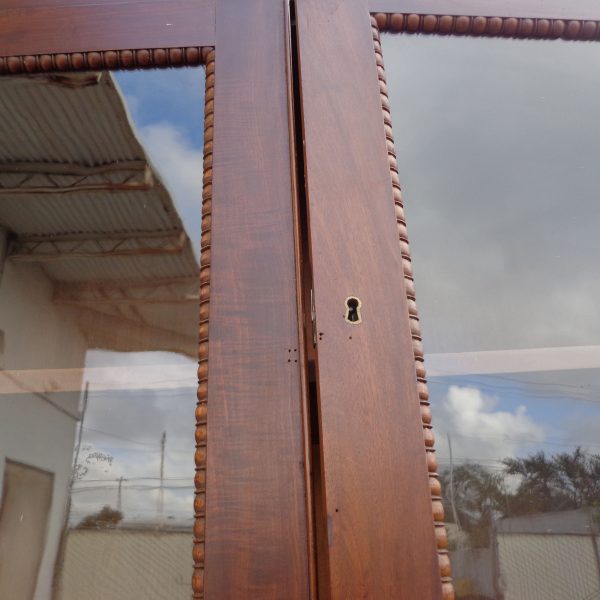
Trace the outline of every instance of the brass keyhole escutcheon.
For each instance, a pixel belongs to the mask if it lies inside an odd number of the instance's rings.
[[[345,304],[345,313],[344,317],[347,322],[353,324],[360,324],[362,321],[361,312],[361,308],[362,304],[359,298],[351,296],[346,299]]]

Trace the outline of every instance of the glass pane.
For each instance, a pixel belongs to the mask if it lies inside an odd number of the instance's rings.
[[[198,294],[202,183],[203,72],[199,69],[4,77],[0,79],[0,463],[2,496],[24,504],[0,515],[0,564],[15,564],[10,574],[0,568],[0,597],[13,598],[14,578],[27,577],[38,599],[78,599],[189,598],[191,577]],[[21,484],[52,481],[47,502],[34,538],[25,520],[31,505],[11,482],[7,465],[20,465],[21,472],[46,475]],[[37,556],[34,566],[26,556]]]
[[[459,598],[552,599],[600,597],[598,546],[600,493],[600,220],[600,139],[598,132],[600,45],[465,38],[386,36],[383,41],[421,321],[457,593]]]

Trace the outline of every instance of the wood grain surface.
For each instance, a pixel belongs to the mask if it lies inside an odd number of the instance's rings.
[[[448,549],[448,538],[445,526],[441,487],[437,472],[437,462],[435,454],[435,438],[432,427],[432,415],[430,405],[430,398],[424,361],[422,334],[417,306],[411,254],[404,206],[398,170],[398,163],[393,133],[390,103],[379,30],[376,19],[371,15],[371,22],[380,93],[390,178],[392,184],[395,216],[403,266],[403,273],[410,324],[415,370],[423,431],[424,450],[426,451],[431,498],[442,590],[443,600],[454,600],[455,593],[451,576],[451,568]]]
[[[419,14],[413,13],[392,13],[376,12],[374,17],[380,31],[385,32],[453,36],[495,37],[527,39],[561,39],[577,41],[598,41],[600,37],[600,21],[596,20],[516,17],[484,16]]]
[[[369,12],[366,0],[297,0],[297,17],[308,198],[317,331],[317,378],[321,441],[324,507],[327,523],[329,579],[327,586],[331,600],[355,599],[436,600],[442,597],[407,304],[387,153]],[[352,295],[360,299],[362,323],[349,323],[344,318],[345,300]]]
[[[195,46],[213,46],[215,41],[215,0],[172,0],[168,2],[149,0],[134,2],[109,3],[66,6],[60,1],[37,3],[33,6],[12,8],[14,1],[10,0],[8,7],[4,4],[0,9],[0,56],[5,56],[64,53],[145,48],[161,48]]]
[[[206,518],[205,599],[210,600],[282,599],[301,600],[309,598],[309,570],[304,471],[304,452],[297,298],[286,57],[284,3],[277,0],[231,0],[218,2],[216,48],[211,260],[211,289],[209,337],[208,436]]]

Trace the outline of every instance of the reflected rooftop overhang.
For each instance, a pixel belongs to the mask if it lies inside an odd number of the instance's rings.
[[[37,264],[54,284],[54,301],[77,313],[78,322],[91,347],[123,351],[160,350],[195,356],[196,338],[185,325],[195,321],[198,301],[198,263],[174,202],[138,138],[119,89],[110,72],[94,73],[3,77],[0,110],[13,117],[0,122],[0,222],[5,231],[7,260],[14,265]]]

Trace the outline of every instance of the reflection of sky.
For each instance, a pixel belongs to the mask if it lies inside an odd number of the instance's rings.
[[[554,42],[414,36],[384,36],[383,43],[396,140],[426,353],[600,345],[600,237],[597,230],[600,223],[600,148],[597,119],[600,94],[596,73],[600,67],[600,46]],[[468,459],[490,465],[507,456],[523,456],[540,449],[552,454],[571,450],[578,445],[600,454],[600,370],[592,369],[436,377],[429,382],[441,465],[448,464],[447,434],[451,436],[454,459]]]
[[[599,344],[598,300],[600,296],[600,204],[597,191],[600,187],[600,147],[597,120],[600,92],[596,75],[600,66],[600,46],[559,42],[413,36],[384,36],[383,40],[400,173],[403,186],[419,303],[428,353]]]
[[[141,142],[169,190],[197,255],[199,251],[201,220],[201,202],[203,169],[202,160],[204,108],[204,71],[199,68],[180,68],[143,71],[123,71],[115,74]]]
[[[126,99],[129,110],[136,125],[139,129],[159,123],[166,123],[180,132],[193,148],[201,150],[203,145],[204,83],[203,71],[198,68],[178,68],[171,69],[128,71],[115,72],[115,77]]]
[[[179,523],[186,520],[191,522],[191,506],[193,489],[194,416],[196,380],[195,375],[196,365],[194,360],[173,354],[160,352],[116,353],[104,351],[91,351],[87,354],[85,379],[90,387],[87,409],[85,415],[79,464],[85,469],[85,476],[75,484],[71,520],[76,523],[85,515],[97,510],[106,504],[116,507],[118,491],[118,479],[122,476],[122,506],[127,520],[150,520],[157,517],[160,480],[161,436],[166,433],[164,473],[164,518],[176,517]],[[185,381],[163,382],[171,386],[160,389],[145,388],[144,380],[136,375],[136,367],[151,365],[159,369],[164,365],[189,366],[189,378]],[[97,385],[94,379],[94,368],[113,365],[131,367],[131,381],[138,388],[125,390],[108,389],[106,376]]]
[[[579,446],[593,453],[600,453],[600,370],[595,370],[575,371],[436,377],[429,382],[436,432],[440,440],[438,450],[442,461],[448,460],[447,435],[451,436],[455,458],[490,463],[512,456],[524,456],[539,450],[549,453],[568,452]],[[465,407],[464,402],[473,402],[467,391],[476,392],[483,399],[482,403]],[[451,386],[454,387],[455,404],[449,399]]]
[[[85,380],[91,383],[82,436],[79,462],[86,470],[84,477],[75,483],[70,521],[77,524],[83,516],[99,510],[104,504],[117,507],[118,479],[123,476],[121,500],[126,520],[154,521],[158,515],[160,478],[161,436],[166,433],[164,475],[164,518],[166,524],[173,518],[180,524],[191,524],[193,516],[192,507],[194,467],[194,416],[196,381],[196,362],[186,357],[164,352],[119,353],[103,351],[87,351]],[[115,74],[141,142],[169,190],[197,255],[199,248],[201,216],[204,79],[202,69],[183,69],[120,72]],[[136,368],[149,365],[159,370],[161,365],[189,367],[189,376],[158,389],[145,388],[143,379],[136,375]],[[131,384],[127,390],[95,388],[94,368],[112,366],[131,367]]]

